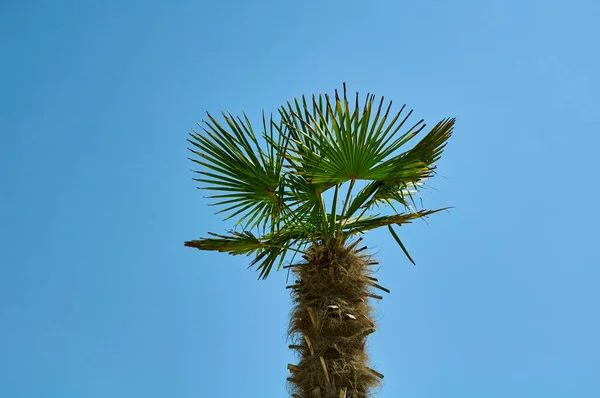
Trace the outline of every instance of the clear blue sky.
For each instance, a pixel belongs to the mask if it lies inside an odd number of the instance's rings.
[[[600,105],[599,4],[595,1],[336,1],[53,1],[2,1],[0,7],[0,250],[0,396],[14,398],[110,398],[285,397],[286,363],[295,363],[285,339],[290,302],[283,271],[262,282],[246,267],[250,258],[204,253],[183,247],[183,241],[226,229],[192,182],[185,141],[188,130],[208,112],[246,110],[253,120],[297,95],[332,91],[346,81],[351,91],[371,92],[406,104],[431,124],[449,115],[457,118],[456,131],[439,166],[440,176],[423,198],[428,207],[452,206],[456,208],[400,230],[418,266],[410,265],[387,232],[367,234],[366,240],[383,263],[379,277],[393,293],[375,305],[381,329],[369,340],[373,366],[386,375],[379,398],[600,397],[600,272],[597,150],[600,144],[597,118]]]

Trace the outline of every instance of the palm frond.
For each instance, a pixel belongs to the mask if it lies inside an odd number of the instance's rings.
[[[445,119],[440,122],[412,148],[382,163],[375,168],[375,172],[380,178],[376,179],[363,188],[354,199],[348,210],[348,216],[352,216],[360,207],[369,209],[374,205],[383,201],[397,201],[405,207],[409,207],[404,199],[408,194],[412,195],[411,189],[418,193],[419,187],[423,181],[431,177],[435,171],[435,163],[440,157],[452,133],[455,119]]]
[[[411,223],[414,219],[424,218],[432,214],[449,209],[450,208],[440,208],[442,209],[430,210],[420,210],[415,212],[405,213],[401,213],[393,215],[387,215],[383,216],[377,215],[371,215],[349,220],[344,224],[344,229],[347,235],[367,232],[367,231],[390,225],[399,225]]]
[[[256,255],[249,266],[255,266],[260,273],[259,278],[266,278],[275,264],[277,263],[279,269],[283,262],[288,251],[296,252],[298,250],[297,246],[305,244],[310,241],[312,237],[309,229],[299,227],[296,225],[288,224],[288,226],[276,233],[270,233],[263,236],[257,236],[250,231],[237,232],[235,231],[229,231],[229,235],[225,235],[210,233],[211,237],[197,240],[188,241],[184,243],[185,246],[196,248],[200,250],[224,252],[233,255]]]
[[[295,173],[302,175],[312,184],[318,184],[328,187],[351,180],[380,180],[390,177],[391,171],[397,171],[397,167],[390,169],[384,161],[425,127],[422,120],[413,125],[407,132],[398,135],[399,130],[403,127],[412,111],[402,118],[403,108],[388,120],[392,103],[390,101],[382,116],[384,105],[382,97],[374,117],[372,115],[375,96],[371,95],[367,96],[362,107],[357,94],[354,106],[351,110],[344,89],[344,98],[342,102],[336,91],[334,104],[326,94],[324,102],[322,97],[312,97],[312,109],[306,108],[302,113],[298,104],[295,109],[291,104],[280,109],[283,122],[290,130],[291,144],[286,156]],[[303,104],[307,101],[303,96]]]
[[[238,216],[237,225],[245,221],[244,228],[251,228],[258,225],[276,224],[280,210],[280,197],[277,192],[281,189],[283,159],[279,153],[284,146],[284,136],[278,135],[275,149],[270,141],[266,142],[266,151],[261,147],[249,121],[245,114],[243,120],[224,113],[223,116],[229,129],[225,129],[209,114],[202,127],[204,135],[194,131],[187,140],[194,147],[189,150],[197,157],[190,159],[197,164],[203,166],[204,170],[195,172],[202,177],[193,179],[204,184],[204,189],[222,192],[209,197],[218,200],[213,204],[222,208],[218,213],[229,213],[226,219]],[[275,128],[271,119],[268,131],[262,133],[273,137]],[[263,125],[267,131],[267,124],[263,116]]]

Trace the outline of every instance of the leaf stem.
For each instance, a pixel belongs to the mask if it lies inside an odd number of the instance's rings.
[[[350,182],[350,186],[349,186],[345,201],[344,202],[343,208],[340,217],[339,225],[340,223],[339,232],[341,232],[342,231],[344,218],[346,209],[349,202],[350,196],[356,180],[355,178],[352,178]]]

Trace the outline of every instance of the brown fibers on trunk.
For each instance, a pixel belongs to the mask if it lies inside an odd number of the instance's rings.
[[[368,301],[375,279],[370,276],[369,256],[360,250],[355,249],[357,242],[346,247],[339,239],[333,239],[320,245],[315,245],[309,248],[305,256],[305,261],[292,266],[296,279],[295,284],[291,286],[293,299],[296,303],[292,311],[289,332],[293,344],[289,347],[299,352],[299,361],[297,365],[288,365],[291,375],[288,379],[292,396],[299,398],[367,398],[383,376],[367,366],[368,358],[365,348],[366,337],[376,329],[372,317],[372,309]]]

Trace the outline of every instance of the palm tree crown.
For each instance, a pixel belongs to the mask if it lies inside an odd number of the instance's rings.
[[[358,92],[353,100],[347,99],[345,83],[342,96],[314,95],[308,100],[304,96],[280,107],[278,119],[262,117],[261,131],[258,137],[245,114],[242,118],[223,113],[225,123],[221,124],[209,114],[200,126],[204,132],[193,131],[188,139],[194,156],[191,160],[202,167],[195,180],[203,184],[203,188],[216,192],[211,197],[220,211],[235,221],[236,228],[225,234],[210,233],[211,237],[185,242],[188,247],[255,256],[250,265],[256,266],[261,278],[266,278],[274,266],[280,267],[288,253],[304,252],[307,247],[334,239],[346,240],[367,231],[386,226],[405,254],[412,260],[393,227],[445,209],[428,210],[420,208],[415,200],[425,180],[434,174],[435,166],[452,132],[455,119],[445,119],[439,122],[409,149],[405,149],[412,139],[426,128],[423,119],[412,125],[406,125],[412,111],[403,116],[404,106],[395,114],[390,113],[392,102],[385,104],[383,96],[377,103],[374,95],[367,94],[364,100],[360,102]]]

